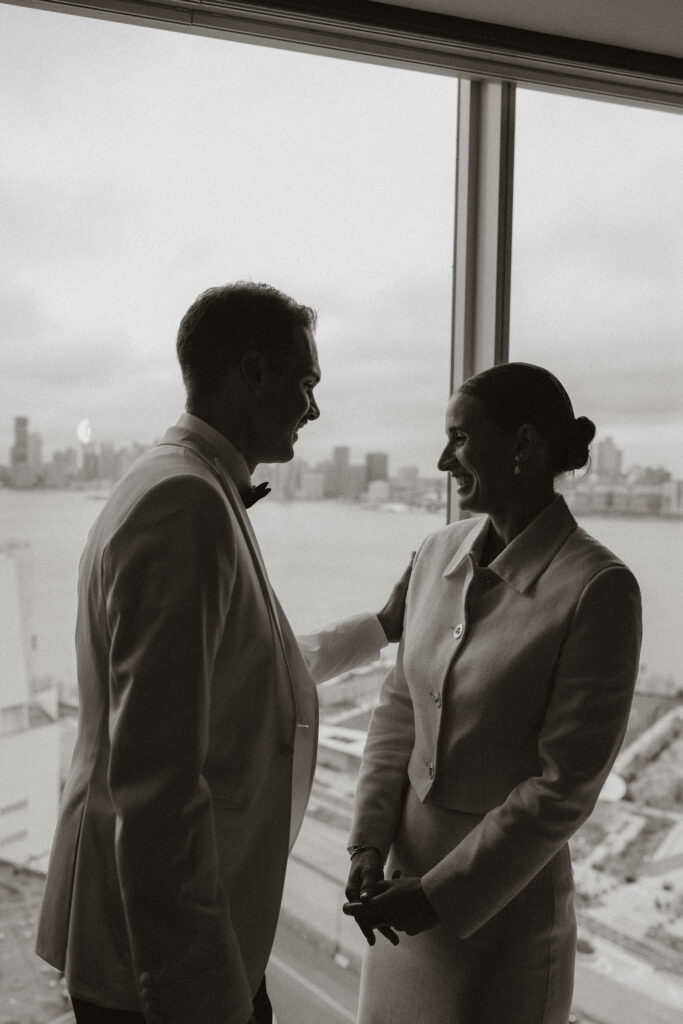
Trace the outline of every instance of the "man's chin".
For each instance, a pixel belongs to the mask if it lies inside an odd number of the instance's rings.
[[[275,464],[276,463],[286,463],[290,461],[294,458],[294,447],[292,441],[288,445],[284,445],[273,452],[266,458],[260,460],[265,463]]]

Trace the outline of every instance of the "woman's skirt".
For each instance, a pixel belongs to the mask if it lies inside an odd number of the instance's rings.
[[[568,1024],[573,986],[576,928],[573,900],[574,887],[569,852],[566,845],[508,905],[468,938],[462,940],[446,922],[416,936],[400,935],[400,943],[396,948],[378,933],[375,946],[366,948],[362,974],[358,1024]],[[405,876],[422,876],[463,839],[482,818],[422,803],[409,787],[401,821],[387,865],[386,878],[398,869]]]

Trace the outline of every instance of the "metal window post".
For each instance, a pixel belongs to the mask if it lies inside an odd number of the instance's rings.
[[[461,80],[459,84],[455,211],[451,391],[472,374],[508,358],[514,145],[515,87],[512,83],[487,80],[479,81]],[[447,518],[451,520],[450,486]]]

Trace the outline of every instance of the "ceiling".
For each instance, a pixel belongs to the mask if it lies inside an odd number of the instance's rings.
[[[443,14],[515,28],[683,58],[683,0],[371,0],[375,3],[389,4],[415,10]]]

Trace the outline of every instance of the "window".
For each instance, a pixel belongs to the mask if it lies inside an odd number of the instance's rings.
[[[683,806],[682,745],[683,643],[678,622],[683,574],[683,461],[681,457],[683,364],[680,346],[683,208],[676,170],[683,160],[683,122],[678,115],[518,89],[515,171],[510,358],[540,363],[556,373],[572,397],[576,415],[588,415],[598,426],[589,471],[579,471],[560,485],[581,525],[621,557],[636,573],[643,595],[644,633],[639,679],[626,739],[616,766],[627,785],[626,800],[610,800],[610,785],[592,817],[573,842],[581,929],[586,949],[599,948],[599,935],[607,934],[616,944],[601,950],[617,974],[628,969],[618,947],[636,948],[650,970],[672,964],[680,954],[683,889],[681,832],[677,825]],[[578,957],[577,999],[585,998],[599,975],[595,954]]]
[[[304,431],[292,465],[264,468],[274,494],[251,513],[274,585],[298,631],[359,609],[377,608],[421,537],[444,522],[445,492],[435,470],[448,384],[456,97],[455,79],[40,12],[0,5],[2,134],[0,201],[8,268],[0,294],[6,336],[0,380],[0,462],[5,462],[0,500],[0,590],[12,591],[12,621],[22,623],[12,665],[26,661],[0,706],[4,720],[28,722],[33,765],[68,763],[75,711],[72,643],[78,554],[111,481],[178,416],[183,398],[171,343],[180,317],[194,296],[210,283],[242,277],[271,281],[320,311],[321,420]],[[638,734],[661,744],[649,775],[634,758],[627,802],[605,803],[575,841],[582,920],[577,992],[579,1010],[609,1018],[637,1001],[615,978],[638,976],[674,1014],[682,1002],[675,983],[650,967],[673,969],[681,941],[680,828],[670,828],[680,801],[679,747],[668,729],[680,707],[679,634],[674,608],[680,573],[680,421],[674,403],[682,384],[674,335],[680,324],[680,119],[672,115],[517,89],[510,357],[546,363],[565,381],[577,407],[599,423],[591,474],[565,482],[567,496],[581,522],[633,566],[644,588],[646,625],[641,677],[626,745]],[[347,863],[340,845],[353,796],[338,768],[352,765],[383,666],[356,674],[324,693],[321,762],[304,841],[293,857],[283,924],[306,978],[276,950],[273,967],[282,1024],[299,1016],[284,979],[304,988],[327,1019],[352,1020],[355,995],[345,980],[350,925],[336,911]],[[473,134],[463,207],[483,212],[463,292],[496,316],[476,315],[477,338],[461,338],[473,368],[505,353],[506,325],[493,268],[505,278],[506,262],[490,243],[503,215],[488,216],[490,200],[510,199],[497,172],[481,174],[496,130],[509,131],[515,96],[504,54],[506,82]],[[675,96],[674,81],[625,79],[603,68],[588,82],[630,95]],[[411,49],[386,36],[391,53],[441,63],[427,38]],[[315,920],[327,951],[322,953],[295,932],[302,915]],[[22,840],[21,862],[46,848],[31,826]],[[518,64],[521,74],[553,75],[533,57]],[[59,716],[64,745],[44,742]],[[370,28],[357,48],[377,53]],[[334,951],[339,973],[330,976],[329,949]],[[496,338],[487,337],[488,322],[498,318]]]
[[[457,80],[16,8],[1,6],[4,139],[0,190],[9,256],[3,288],[3,312],[8,329],[0,378],[0,436],[6,486],[0,490],[3,542],[11,542],[28,637],[25,701],[58,689],[62,749],[54,772],[67,769],[76,709],[73,644],[78,558],[110,485],[181,413],[185,402],[173,347],[179,319],[198,293],[210,285],[242,278],[268,281],[319,311],[317,338],[323,378],[316,392],[322,417],[303,431],[293,463],[263,469],[274,491],[250,513],[275,588],[296,631],[310,631],[347,614],[379,609],[425,534],[446,522],[445,486],[436,464],[442,446],[443,416],[449,389],[452,248]],[[362,948],[354,925],[339,913],[347,870],[346,837],[359,741],[390,654],[382,664],[346,679],[342,693],[323,693],[323,720],[329,727],[306,834],[292,863],[296,893],[285,900],[286,949],[277,948],[273,980],[282,1024],[288,1020],[284,978],[309,972],[318,948],[298,936],[314,927],[337,943],[340,962]],[[336,1001],[350,1013],[357,980],[325,957],[325,970],[337,970],[343,992]],[[32,64],[19,59],[30,38]]]

